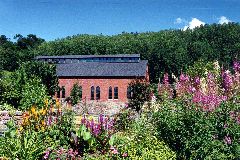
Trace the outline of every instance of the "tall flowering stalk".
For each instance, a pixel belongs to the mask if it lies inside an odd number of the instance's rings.
[[[111,137],[114,133],[114,124],[115,120],[107,116],[106,117],[101,114],[100,114],[96,121],[92,118],[86,118],[86,116],[83,116],[81,120],[82,125],[84,125],[91,134],[91,137],[93,137],[95,142],[96,142],[96,148],[102,152],[104,155],[109,148],[109,141]]]
[[[194,91],[194,89],[192,85],[191,84],[190,77],[188,75],[182,74],[181,73],[179,80],[176,84],[176,91],[177,97],[182,97],[182,98],[189,94],[190,93]]]
[[[240,62],[234,62],[233,68],[235,73],[231,73],[229,70],[223,71],[220,75],[220,68],[218,63],[214,62],[215,69],[213,73],[206,71],[206,77],[197,77],[193,78],[185,74],[181,74],[179,78],[176,83],[176,97],[188,101],[189,99],[194,103],[205,111],[212,111],[222,103],[228,99],[235,99],[239,96],[240,92]],[[165,73],[163,83],[159,89],[159,94],[166,93],[170,93],[169,87],[170,85],[168,81],[168,74]],[[168,96],[170,98],[172,97]]]
[[[159,84],[158,88],[159,94],[159,95],[163,96],[167,96],[168,98],[172,98],[173,96],[173,89],[172,89],[170,84],[169,83],[169,77],[168,73],[165,73],[164,76],[163,80],[163,84],[160,84],[160,81]]]
[[[108,133],[113,132],[114,123],[114,119],[110,119],[109,117],[105,117],[101,114],[100,114],[97,121],[93,121],[95,120],[93,118],[87,119],[86,116],[83,116],[81,120],[82,125],[85,125],[93,135],[97,136],[103,133]]]

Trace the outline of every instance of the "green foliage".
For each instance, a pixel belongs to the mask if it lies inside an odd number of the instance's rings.
[[[47,53],[50,55],[64,55],[68,54],[70,55],[75,54],[92,55],[117,54],[121,53],[128,54],[140,53],[142,59],[147,59],[149,62],[149,66],[150,80],[157,84],[159,76],[162,77],[164,73],[168,72],[171,76],[172,73],[177,76],[183,71],[184,71],[196,61],[201,59],[205,62],[218,60],[221,65],[223,64],[226,66],[231,63],[235,58],[239,58],[240,50],[240,25],[237,23],[230,23],[222,25],[218,24],[206,25],[190,30],[183,31],[181,30],[165,30],[158,32],[136,33],[124,33],[112,36],[94,35],[78,35],[43,43],[34,51],[36,55],[44,55]]]
[[[39,101],[40,103],[40,99],[38,100],[34,100],[34,96],[36,96],[36,98],[40,98],[41,96],[41,100],[47,96],[42,96],[45,94],[49,95],[53,95],[58,84],[58,80],[57,78],[55,65],[50,65],[38,62],[29,62],[22,64],[20,68],[14,72],[9,73],[7,72],[2,72],[2,77],[0,81],[0,87],[2,92],[0,94],[1,100],[3,104],[5,102],[12,105],[17,108],[18,106],[19,108],[20,103],[22,104],[27,101],[30,103],[30,102],[35,103],[34,101]],[[27,94],[31,97],[31,100],[26,100],[28,99],[23,100],[23,98],[27,98]],[[26,87],[30,85],[37,90],[30,89],[32,88],[30,87]],[[39,82],[36,82],[35,78],[37,78]],[[36,94],[31,95],[34,91]],[[41,94],[37,94],[39,91]],[[26,94],[25,91],[28,90]],[[47,91],[42,91],[45,90]],[[30,107],[32,106],[27,106]]]
[[[240,136],[239,133],[240,127],[237,123],[235,119],[231,117],[231,112],[239,111],[239,104],[225,103],[212,112],[204,112],[197,107],[193,105],[186,105],[186,102],[179,100],[170,100],[162,102],[160,111],[155,113],[155,118],[153,121],[157,127],[158,133],[158,137],[163,140],[177,153],[178,159],[239,159],[239,140]]]
[[[23,110],[29,110],[32,105],[36,106],[40,108],[42,108],[44,105],[45,100],[49,98],[47,95],[46,87],[42,84],[40,79],[34,78],[35,79],[31,79],[24,85],[23,86],[21,95],[20,106],[19,108]]]
[[[70,97],[71,95],[72,104],[75,105],[76,104],[81,100],[82,96],[82,87],[80,86],[76,83],[75,83],[72,88],[71,90]]]
[[[69,146],[67,145],[71,144],[71,132],[75,131],[74,130],[74,126],[73,122],[74,114],[72,111],[66,110],[65,109],[64,114],[60,115],[60,113],[57,113],[57,119],[55,123],[53,122],[51,126],[48,130],[45,131],[45,135],[50,137],[55,141],[59,142],[59,145],[62,146]]]
[[[116,130],[121,131],[125,131],[129,129],[134,121],[134,117],[136,117],[135,114],[136,116],[136,112],[133,110],[129,108],[125,108],[123,109],[119,112],[119,113],[115,115],[115,122],[116,120],[115,126]]]
[[[10,39],[3,35],[1,35],[0,40],[0,70],[4,70],[13,71],[16,69],[18,69],[19,65],[23,62],[31,61],[34,57],[34,54],[33,49],[38,47],[44,40],[40,38],[39,39],[36,35],[30,34],[25,37],[19,34],[18,34],[13,38],[16,39],[16,42],[14,42],[10,41]]]
[[[128,87],[131,89],[131,96],[129,100],[129,104],[128,104],[130,108],[134,109],[138,112],[140,111],[144,103],[145,102],[150,100],[150,94],[151,92],[149,83],[145,80],[141,79],[136,79],[131,82]]]
[[[199,61],[194,62],[193,66],[188,67],[187,71],[186,72],[189,76],[194,77],[204,77],[206,78],[208,73],[217,74],[217,76],[220,72],[220,67],[218,63],[218,61],[214,62],[214,63],[206,61],[201,60],[197,60]]]
[[[218,60],[221,65],[229,65],[234,59],[239,58],[240,50],[240,25],[237,23],[230,23],[228,24],[218,24],[206,25],[196,28],[193,30],[165,30],[158,32],[134,33],[124,33],[112,36],[96,35],[78,35],[62,39],[58,39],[54,41],[46,42],[42,39],[30,34],[25,37],[18,35],[15,36],[16,42],[11,42],[6,36],[2,35],[0,38],[0,69],[12,71],[18,68],[21,63],[31,61],[34,56],[41,55],[64,55],[68,54],[71,55],[80,53],[84,55],[125,54],[132,54],[139,53],[142,59],[147,59],[149,62],[149,70],[151,82],[157,83],[160,75],[161,78],[165,72],[179,76],[182,71],[186,71],[187,67],[193,65],[195,61],[202,59],[205,62]]]
[[[32,130],[27,130],[25,131],[20,134],[16,126],[13,121],[9,121],[8,126],[9,130],[7,131],[3,137],[0,137],[0,156],[2,157],[14,159],[32,160],[39,159],[41,158],[43,153],[45,149],[46,146],[47,148],[50,144],[48,140],[43,135],[45,134],[37,132],[36,132]],[[52,142],[51,145],[53,145]]]
[[[46,63],[34,61],[35,62],[29,62],[23,63],[19,69],[19,73],[20,71],[23,75],[24,73],[25,78],[28,79],[36,77],[39,77],[44,85],[46,86],[48,95],[52,96],[53,95],[55,94],[55,90],[57,89],[58,83],[58,79],[56,73],[56,66],[54,65],[50,65]]]
[[[113,156],[122,158],[133,159],[167,159],[165,160],[172,159],[176,159],[176,157],[175,153],[168,148],[165,143],[156,138],[156,131],[154,127],[149,120],[150,118],[151,117],[146,117],[146,115],[142,114],[142,116],[133,123],[129,129],[130,130],[126,130],[123,134],[116,134],[115,136],[114,146],[116,146],[118,152],[119,153],[111,156]]]

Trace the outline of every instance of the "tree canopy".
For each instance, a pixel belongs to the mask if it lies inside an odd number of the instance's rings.
[[[71,36],[65,38],[47,42],[40,38],[31,34],[26,37],[19,35],[14,36],[18,42],[11,42],[6,36],[2,35],[0,38],[0,55],[1,59],[0,64],[0,69],[11,71],[15,69],[23,62],[31,60],[34,56],[41,55],[68,55],[79,54],[83,55],[124,54],[141,54],[141,59],[145,59],[149,61],[150,82],[157,82],[159,77],[162,77],[165,72],[172,73],[179,75],[182,71],[186,71],[187,67],[193,65],[195,61],[201,60],[207,62],[217,60],[223,65],[227,67],[232,64],[235,59],[239,59],[240,49],[240,25],[237,23],[230,23],[228,24],[214,24],[201,26],[194,29],[181,30],[164,30],[157,32],[133,33],[127,33],[123,32],[122,34],[110,36],[100,35],[88,35],[86,34]]]

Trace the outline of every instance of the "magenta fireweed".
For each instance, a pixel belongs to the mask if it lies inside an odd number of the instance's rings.
[[[227,136],[224,137],[224,142],[227,144],[231,144],[232,142],[231,137]]]
[[[226,71],[222,70],[222,74],[214,73],[210,73],[206,72],[206,77],[197,77],[193,78],[187,75],[182,73],[179,78],[176,82],[175,88],[177,97],[188,101],[190,100],[205,111],[213,111],[217,107],[223,102],[234,97],[235,96],[240,94],[240,62],[234,62],[233,70],[234,68],[234,74],[227,70]],[[173,98],[169,95],[172,95],[172,90],[169,90],[169,81],[168,74],[164,74],[163,84],[159,85],[159,94],[162,96],[167,93],[169,98]],[[238,124],[239,122],[238,118],[237,120]]]
[[[107,132],[112,130],[113,129],[114,121],[115,120],[108,118],[110,117],[105,117],[101,114],[100,114],[96,123],[93,119],[89,120],[84,116],[83,117],[81,121],[82,124],[86,126],[93,135],[97,136],[103,132]]]

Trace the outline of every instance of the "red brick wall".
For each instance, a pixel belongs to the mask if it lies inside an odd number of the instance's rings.
[[[94,95],[96,98],[96,87],[99,86],[100,88],[100,100],[98,101],[107,101],[108,99],[108,94],[110,85],[112,88],[112,98],[114,98],[114,87],[118,87],[118,99],[116,100],[113,99],[113,101],[127,102],[127,87],[129,83],[130,83],[132,79],[117,79],[109,78],[111,79],[102,78],[98,78],[95,77],[91,78],[86,78],[82,79],[78,78],[59,78],[59,87],[65,86],[65,96],[69,98],[70,94],[72,88],[75,83],[78,83],[81,87],[82,85],[82,96],[83,100],[86,96],[86,100],[88,100],[89,101],[91,97],[91,86],[94,86],[95,91]]]
[[[63,78],[64,77],[59,77],[59,85],[60,89],[63,85],[65,89],[65,97],[69,97],[70,95],[71,90],[74,84],[77,83],[81,86],[82,86],[82,98],[88,100],[86,101],[90,101],[91,97],[91,86],[94,86],[94,100],[96,97],[96,87],[99,86],[100,88],[100,100],[98,101],[108,101],[109,88],[111,85],[112,89],[112,97],[111,101],[123,102],[127,102],[127,89],[128,85],[134,78],[135,77],[126,79],[121,77],[119,78],[110,78],[102,77],[104,78],[94,77],[86,77],[82,78],[78,77],[70,77],[72,78],[67,77]],[[118,87],[118,99],[114,99],[114,87]],[[149,78],[148,67],[146,67],[146,80],[149,81]],[[62,93],[60,95],[62,98]]]

